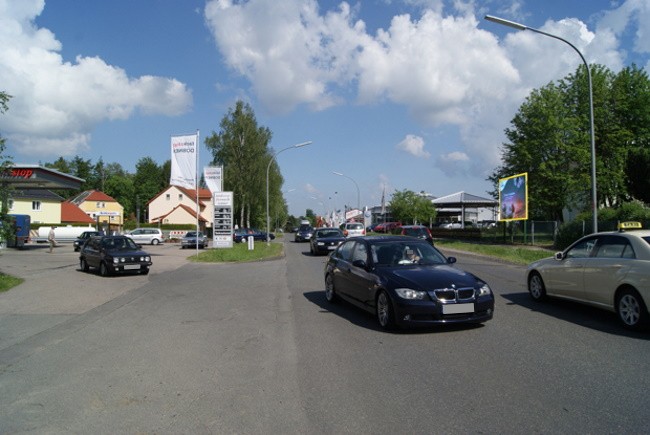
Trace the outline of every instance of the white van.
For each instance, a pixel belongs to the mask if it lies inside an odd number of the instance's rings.
[[[348,222],[343,225],[342,229],[345,236],[348,237],[365,236],[366,234],[365,229],[363,223],[357,222]]]
[[[156,228],[138,228],[126,234],[129,237],[135,242],[139,244],[149,244],[156,245],[163,242],[164,238],[163,234],[161,230]]]

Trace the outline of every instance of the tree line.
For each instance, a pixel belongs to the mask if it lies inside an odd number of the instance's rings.
[[[517,112],[505,132],[508,142],[502,144],[502,164],[487,178],[496,186],[491,195],[498,199],[498,180],[519,173],[528,172],[529,218],[537,220],[553,220],[563,222],[564,211],[585,212],[591,208],[591,158],[588,80],[585,66],[580,66],[576,72],[531,92]],[[635,201],[646,204],[650,203],[650,100],[650,81],[646,72],[634,65],[624,68],[617,74],[601,65],[591,65],[590,69],[592,74],[597,184],[597,208],[619,208],[624,204]]]

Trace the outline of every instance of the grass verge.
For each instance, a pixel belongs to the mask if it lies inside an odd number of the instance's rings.
[[[248,262],[276,258],[280,257],[283,253],[283,243],[271,242],[269,247],[266,243],[257,241],[254,245],[254,250],[248,250],[248,243],[240,243],[234,244],[232,248],[218,249],[211,249],[201,252],[197,255],[190,256],[188,259],[195,262]]]
[[[506,245],[495,245],[444,240],[435,240],[435,246],[443,250],[446,248],[479,254],[508,261],[517,264],[526,265],[534,261],[552,256],[555,251],[542,248],[528,246]]]
[[[25,280],[23,279],[0,273],[0,292],[4,292],[22,283]]]

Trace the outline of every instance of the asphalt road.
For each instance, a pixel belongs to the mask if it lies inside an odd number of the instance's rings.
[[[428,330],[387,333],[378,330],[374,318],[345,304],[329,305],[324,298],[322,271],[325,258],[309,256],[308,244],[285,242],[285,259],[247,264],[193,264],[184,259],[194,252],[172,244],[149,247],[155,263],[149,276],[101,277],[80,272],[72,248],[63,246],[50,255],[42,248],[0,253],[0,271],[26,277],[26,283],[0,295],[0,433],[342,433],[647,433],[647,393],[650,382],[650,333],[629,333],[618,326],[614,315],[567,302],[532,303],[524,291],[523,268],[459,254],[459,265],[486,279],[497,295],[495,318],[481,326],[441,327]]]

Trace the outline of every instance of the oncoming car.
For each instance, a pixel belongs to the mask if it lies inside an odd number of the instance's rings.
[[[399,236],[368,236],[348,239],[329,256],[324,272],[326,300],[333,303],[340,298],[376,315],[379,325],[386,330],[398,326],[424,326],[449,323],[481,323],[492,319],[494,308],[494,296],[488,284],[476,276],[453,266],[456,260],[453,256],[447,258],[428,242],[415,238]]]
[[[310,251],[312,255],[325,254],[335,250],[346,238],[341,230],[337,228],[319,228],[315,230],[313,235],[310,240]]]
[[[579,239],[564,251],[556,253],[553,257],[531,263],[527,269],[527,283],[530,296],[536,301],[541,301],[548,296],[568,299],[608,310],[616,313],[623,326],[629,329],[640,329],[647,326],[649,321],[648,306],[650,299],[650,230],[634,230],[628,231],[623,229],[618,231],[592,234]],[[639,224],[625,223],[622,228],[639,228]]]
[[[98,237],[92,237],[88,239],[81,249],[80,254],[80,267],[82,271],[87,272],[92,268],[97,269],[102,276],[106,276],[119,273],[134,272],[147,275],[152,264],[150,255],[142,250],[140,246],[127,236],[102,236]]]

